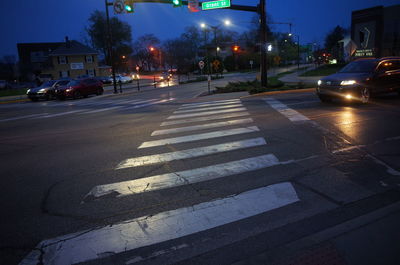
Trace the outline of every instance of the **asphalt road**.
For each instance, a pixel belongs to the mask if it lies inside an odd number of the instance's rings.
[[[2,211],[0,234],[1,264],[99,264],[241,264],[277,262],[287,255],[281,248],[306,237],[395,204],[400,200],[400,98],[396,96],[382,97],[367,105],[342,103],[321,104],[313,92],[275,93],[253,96],[237,93],[196,97],[207,90],[207,83],[194,83],[186,85],[144,90],[126,89],[123,94],[111,94],[79,100],[10,104],[0,105],[0,153],[2,184],[0,204]],[[382,264],[389,264],[399,257],[398,244],[399,229],[391,230],[392,237],[374,247],[393,251],[381,258]],[[331,244],[343,264],[353,264],[354,253],[346,253],[346,243],[339,238]],[[250,74],[238,74],[213,82],[213,86],[222,85],[229,81],[255,78]],[[373,264],[372,251],[364,253],[362,264]],[[354,222],[354,229],[365,226],[365,222]],[[281,254],[271,257],[269,250]]]

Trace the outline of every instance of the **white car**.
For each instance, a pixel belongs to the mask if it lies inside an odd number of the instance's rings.
[[[117,83],[121,82],[122,83],[131,83],[133,81],[131,77],[127,76],[124,76],[119,74],[115,76],[116,80]]]

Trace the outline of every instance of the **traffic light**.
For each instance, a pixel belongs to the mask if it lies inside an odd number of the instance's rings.
[[[124,7],[125,13],[133,13],[134,11],[134,4],[133,0],[125,0],[124,3]]]
[[[174,7],[178,7],[182,6],[182,0],[172,0],[172,3]]]
[[[235,46],[232,46],[232,51],[235,52],[239,52],[240,48],[241,47],[237,45],[233,45]]]

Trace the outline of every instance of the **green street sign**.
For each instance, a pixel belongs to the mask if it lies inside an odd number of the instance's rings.
[[[231,6],[231,4],[230,0],[218,0],[216,1],[202,2],[202,10],[216,9],[221,8],[227,8]]]

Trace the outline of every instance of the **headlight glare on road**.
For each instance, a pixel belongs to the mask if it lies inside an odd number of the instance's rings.
[[[345,86],[348,85],[353,85],[357,83],[356,80],[345,80],[341,82],[341,85]]]

